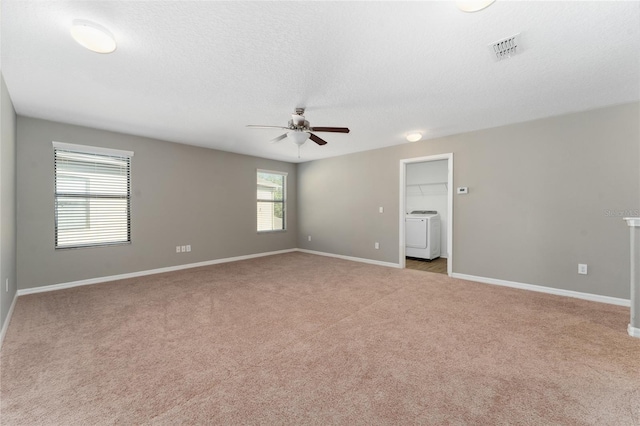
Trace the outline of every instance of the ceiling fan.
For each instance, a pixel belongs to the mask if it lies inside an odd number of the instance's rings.
[[[349,129],[345,127],[310,127],[309,123],[303,115],[305,110],[304,108],[296,108],[291,120],[290,119],[287,126],[246,125],[247,127],[256,128],[271,128],[284,129],[288,131],[272,140],[269,142],[274,143],[288,137],[299,147],[305,143],[309,139],[310,139],[319,145],[325,145],[327,142],[313,133],[311,132],[323,132],[350,133]]]

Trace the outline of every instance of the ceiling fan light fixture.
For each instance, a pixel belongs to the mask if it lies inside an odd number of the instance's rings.
[[[287,135],[296,145],[300,146],[302,145],[309,139],[310,135],[309,133],[302,131],[291,131],[287,133]]]
[[[84,20],[74,20],[70,31],[73,38],[77,42],[82,46],[94,52],[105,54],[111,53],[116,50],[117,45],[114,36],[105,28],[95,23]]]
[[[287,126],[274,126],[252,125],[247,125],[247,127],[257,128],[284,129],[285,133],[271,140],[272,144],[287,137],[298,146],[298,155],[300,151],[300,148],[306,141],[310,139],[318,145],[323,146],[327,144],[325,140],[315,134],[317,132],[342,133],[349,133],[351,129],[344,127],[311,127],[309,122],[303,117],[304,108],[296,108],[291,120],[290,119]]]
[[[467,0],[465,1],[456,1],[456,5],[461,11],[470,13],[479,11],[484,9],[491,5],[496,0]]]
[[[406,135],[406,137],[407,141],[412,142],[416,142],[422,139],[422,133],[418,132],[413,132]]]

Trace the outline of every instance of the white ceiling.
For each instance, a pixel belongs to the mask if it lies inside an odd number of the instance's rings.
[[[405,133],[418,130],[430,138],[640,100],[640,2],[496,2],[480,13],[463,13],[451,2],[251,2],[153,1],[48,1],[2,0],[1,69],[18,114],[293,162],[311,160],[405,143]],[[349,126],[351,134],[320,133],[329,143],[322,147],[307,141],[298,160],[296,146],[287,139],[273,145],[268,142],[283,131],[245,128],[246,124],[285,125],[296,106],[307,107],[306,117],[313,126]],[[107,27],[117,38],[118,50],[107,56],[82,49],[70,36],[68,27],[73,19],[87,19]],[[521,53],[505,61],[493,62],[487,44],[520,32]]]

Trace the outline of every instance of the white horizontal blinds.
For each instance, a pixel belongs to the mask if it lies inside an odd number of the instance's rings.
[[[285,215],[286,213],[285,196],[286,192],[286,173],[264,171],[258,170],[257,175],[257,231],[267,231],[282,230],[286,229]]]
[[[55,171],[55,227],[56,233],[55,244],[56,248],[71,248],[126,243],[130,242],[130,170],[131,156],[126,154],[80,151],[81,148],[57,147],[54,143]]]

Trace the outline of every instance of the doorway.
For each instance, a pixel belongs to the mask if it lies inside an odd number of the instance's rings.
[[[443,154],[400,160],[400,195],[399,206],[400,210],[399,231],[399,264],[401,268],[407,268],[444,273],[444,266],[446,262],[446,272],[450,277],[452,273],[453,255],[453,153]],[[417,258],[407,258],[406,239],[406,224],[407,214],[417,210],[432,212],[437,210],[440,221],[440,256],[429,261]]]

